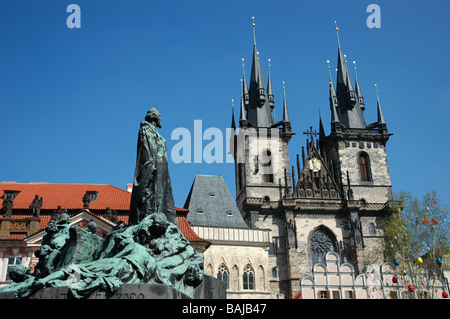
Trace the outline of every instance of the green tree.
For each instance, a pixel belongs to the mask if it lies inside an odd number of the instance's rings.
[[[391,212],[384,220],[384,240],[383,250],[386,260],[394,265],[400,281],[406,286],[412,285],[414,292],[409,291],[409,298],[437,298],[436,287],[442,283],[448,295],[448,284],[444,275],[444,271],[448,266],[443,263],[449,252],[449,229],[448,212],[435,191],[430,191],[421,200],[404,191],[394,196],[394,200],[389,203]]]

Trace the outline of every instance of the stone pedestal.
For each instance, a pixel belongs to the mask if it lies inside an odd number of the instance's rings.
[[[194,299],[226,299],[226,287],[225,283],[209,275],[205,275],[202,283],[197,287],[196,287],[194,295]]]
[[[191,299],[189,296],[169,286],[162,284],[124,284],[113,295],[109,296],[104,291],[97,291],[92,293],[87,299]],[[203,282],[195,290],[194,299],[226,299],[226,288],[223,282],[211,276],[205,276]],[[43,288],[32,295],[27,299],[66,299],[70,298],[69,289],[68,287],[52,287],[48,288]],[[0,299],[15,299],[15,292],[4,292],[0,294]]]

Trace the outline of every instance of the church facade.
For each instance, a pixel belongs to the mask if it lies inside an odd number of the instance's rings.
[[[320,118],[318,132],[311,127],[303,133],[307,135],[306,145],[299,151],[288,147],[293,134],[288,109],[285,92],[282,103],[283,116],[281,121],[274,121],[275,106],[270,71],[266,86],[256,44],[255,27],[253,23],[253,57],[249,85],[244,71],[242,79],[242,91],[237,134],[233,138],[231,152],[235,158],[236,203],[249,228],[270,229],[272,241],[268,259],[269,272],[277,273],[277,278],[270,281],[270,290],[273,296],[284,298],[294,298],[301,290],[300,283],[313,269],[317,263],[324,262],[327,254],[333,252],[342,260],[352,265],[356,274],[364,272],[370,265],[369,251],[378,243],[382,233],[381,220],[388,213],[387,202],[392,199],[392,189],[387,161],[386,144],[390,137],[378,98],[374,107],[367,108],[377,114],[377,122],[368,124],[365,120],[365,103],[358,80],[352,81],[345,58],[338,39],[337,80],[329,79],[329,96],[331,117],[330,134],[326,135],[323,124]],[[294,166],[289,161],[289,151],[298,152]],[[236,129],[234,113],[231,126]]]

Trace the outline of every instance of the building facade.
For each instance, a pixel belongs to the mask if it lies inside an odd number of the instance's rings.
[[[221,176],[201,175],[197,173],[183,208],[190,210],[187,220],[196,234],[211,243],[209,247],[204,253],[204,269],[206,273],[225,282],[227,289],[227,299],[264,299],[277,297],[271,294],[270,284],[269,251],[271,240],[271,233],[269,229],[250,228],[244,221],[224,180]]]

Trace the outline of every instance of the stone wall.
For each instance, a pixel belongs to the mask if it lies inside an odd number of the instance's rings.
[[[265,229],[230,228],[222,227],[197,226],[192,226],[193,230],[201,237],[213,243],[204,253],[204,270],[209,276],[217,277],[219,269],[222,266],[228,277],[227,299],[263,299],[270,298],[270,293],[268,275],[269,268],[268,257],[268,252],[271,238],[269,230]],[[243,272],[248,265],[253,273],[253,285],[252,289],[245,289],[243,282]]]

